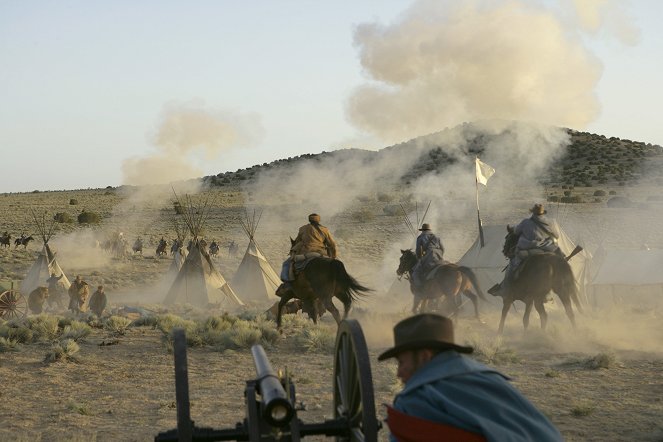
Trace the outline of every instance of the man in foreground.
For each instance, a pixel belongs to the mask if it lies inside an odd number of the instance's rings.
[[[394,347],[381,354],[377,359],[381,361],[394,357],[398,362],[397,376],[404,382],[404,389],[395,397],[393,408],[388,408],[388,424],[391,429],[391,441],[421,441],[444,440],[467,441],[563,441],[561,434],[544,415],[508,382],[508,377],[463,355],[471,353],[473,348],[454,344],[453,324],[450,319],[436,314],[419,314],[399,322],[394,328]]]

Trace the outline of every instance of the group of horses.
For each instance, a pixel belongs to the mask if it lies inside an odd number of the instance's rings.
[[[26,250],[28,244],[34,239],[32,235],[26,237],[26,236],[22,235],[14,240],[15,249],[22,245]],[[0,237],[0,246],[7,248],[11,248],[11,235],[5,231]]]
[[[582,312],[574,276],[568,260],[572,255],[564,257],[554,253],[533,254],[521,264],[517,276],[507,289],[497,295],[502,298],[502,308],[498,334],[502,335],[506,316],[516,300],[525,303],[523,326],[527,330],[532,306],[539,312],[542,330],[547,326],[547,315],[544,305],[551,290],[558,296],[572,325],[576,325],[572,303]],[[347,271],[341,261],[322,257],[312,259],[301,272],[295,275],[295,280],[290,284],[280,286],[275,294],[280,297],[277,315],[277,328],[281,326],[282,312],[288,302],[293,299],[300,300],[302,309],[315,322],[325,311],[329,311],[338,324],[343,319],[331,300],[335,297],[342,302],[344,309],[343,318],[347,317],[353,302],[371,290],[357,282]],[[402,250],[397,274],[410,280],[411,290],[414,296],[412,312],[437,311],[453,318],[457,316],[462,303],[462,294],[472,302],[476,319],[483,322],[479,313],[479,298],[488,302],[472,269],[452,263],[441,263],[430,274],[421,288],[415,288],[412,284],[412,271],[418,259],[412,250]],[[503,252],[509,259],[514,256],[518,236],[508,227]]]

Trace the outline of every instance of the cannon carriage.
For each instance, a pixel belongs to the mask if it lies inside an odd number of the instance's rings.
[[[381,425],[376,416],[369,356],[363,332],[358,322],[354,320],[343,320],[339,326],[336,338],[332,384],[333,392],[333,418],[317,423],[304,422],[297,414],[304,408],[296,399],[295,385],[287,372],[273,370],[262,345],[254,345],[251,349],[257,377],[246,381],[245,394],[245,419],[231,428],[219,429],[195,426],[191,418],[190,412],[185,332],[181,329],[174,331],[174,349],[177,416],[177,428],[159,433],[154,441],[222,441],[226,440],[249,441],[298,441],[307,436],[322,435],[334,438],[339,441],[360,441],[375,442]]]

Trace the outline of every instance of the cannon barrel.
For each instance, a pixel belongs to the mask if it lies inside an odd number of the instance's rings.
[[[279,378],[273,370],[265,352],[261,345],[254,345],[251,349],[257,376],[258,389],[262,399],[262,411],[263,419],[271,425],[280,427],[285,426],[289,423],[294,415],[294,408]]]

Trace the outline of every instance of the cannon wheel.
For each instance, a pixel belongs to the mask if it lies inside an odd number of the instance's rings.
[[[379,425],[376,417],[373,386],[368,350],[362,330],[357,320],[343,320],[339,326],[336,340],[334,364],[334,406],[335,418],[347,417],[350,423],[350,434],[348,438],[337,438],[343,441],[377,441],[377,436]]]
[[[18,290],[9,290],[0,294],[0,318],[7,320],[25,317],[27,314],[27,302],[24,296]]]
[[[176,404],[177,408],[177,434],[180,441],[188,441],[192,440],[193,424],[190,417],[190,406],[188,376],[187,351],[186,337],[184,329],[177,329],[173,330],[173,347],[175,371]]]

